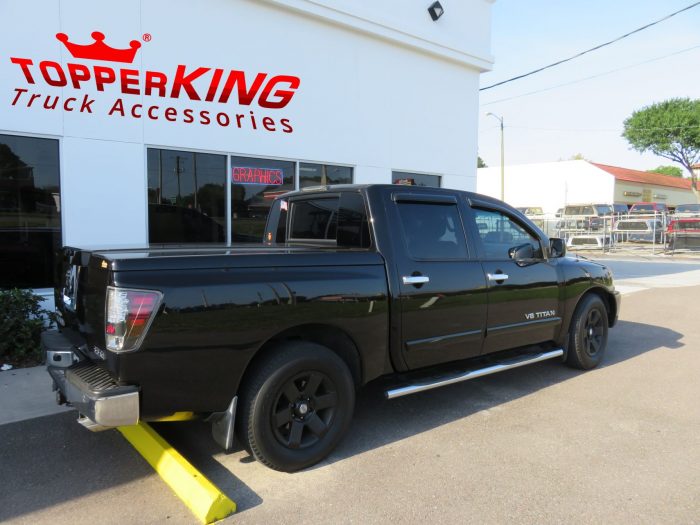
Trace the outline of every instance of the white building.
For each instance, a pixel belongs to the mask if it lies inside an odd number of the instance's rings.
[[[505,166],[504,200],[515,207],[541,207],[546,214],[553,214],[559,209],[570,204],[611,204],[616,203],[629,205],[639,202],[661,202],[673,207],[679,204],[696,202],[689,179],[675,177],[595,163],[584,160],[556,162]],[[500,198],[501,192],[500,166],[477,169],[477,192]]]
[[[375,3],[346,0],[126,0],[116,3],[61,0],[1,2],[0,67],[0,287],[52,287],[53,252],[61,245],[115,247],[167,242],[234,242],[260,238],[270,199],[280,192],[325,182],[388,183],[398,179],[412,179],[416,183],[475,190],[479,73],[491,69],[490,22],[492,0],[441,0],[443,16],[433,21],[427,0],[383,0]]]

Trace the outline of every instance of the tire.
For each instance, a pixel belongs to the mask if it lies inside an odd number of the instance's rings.
[[[608,315],[606,305],[598,295],[592,293],[585,296],[578,304],[571,322],[569,337],[569,342],[566,362],[569,366],[584,370],[592,369],[601,362],[607,345],[608,329]]]
[[[338,444],[346,432],[351,421],[354,408],[355,388],[351,373],[344,361],[328,348],[314,343],[300,341],[287,343],[277,347],[259,363],[254,364],[240,391],[240,423],[237,427],[240,440],[257,460],[275,470],[290,472],[310,466],[324,459]]]

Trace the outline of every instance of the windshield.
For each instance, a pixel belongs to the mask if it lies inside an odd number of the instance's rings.
[[[612,206],[608,205],[595,205],[596,209],[599,215],[608,215],[612,214],[613,210]]]

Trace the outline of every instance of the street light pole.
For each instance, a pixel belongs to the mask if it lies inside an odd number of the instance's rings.
[[[505,200],[504,195],[504,125],[503,118],[490,112],[485,115],[492,116],[499,120],[500,124],[500,146],[501,160],[500,158],[501,166],[501,200],[504,201]]]

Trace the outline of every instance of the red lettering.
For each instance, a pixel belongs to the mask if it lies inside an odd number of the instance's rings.
[[[217,123],[223,127],[227,127],[230,123],[230,117],[225,113],[221,112],[216,115],[216,117]],[[224,117],[223,121],[222,123],[222,117]]]
[[[65,100],[63,106],[64,110],[68,112],[72,112],[73,111],[73,107],[68,105],[70,104],[69,103],[78,101],[77,100],[77,99],[73,97],[69,97],[69,98]]]
[[[109,110],[108,114],[110,117],[113,113],[118,112],[123,118],[125,115],[125,110],[124,112],[123,102],[121,98],[118,98],[115,102],[110,110]]]
[[[175,122],[176,120],[177,114],[177,110],[176,109],[172,107],[167,107],[164,113],[165,119],[171,122]]]
[[[16,88],[13,90],[17,93],[14,99],[13,98],[12,106],[15,106],[22,94],[27,92],[28,90],[26,89]]]
[[[246,117],[245,116],[244,114],[237,114],[236,117],[237,127],[240,128],[242,127],[241,122],[242,119]]]
[[[166,92],[167,76],[163,73],[151,71],[146,71],[145,83],[145,87],[144,94],[150,96],[153,89],[158,89],[158,96],[162,97],[166,97]]]
[[[288,119],[281,119],[280,122],[283,128],[283,132],[286,133],[291,133],[293,132],[293,128],[290,123]]]
[[[80,82],[88,80],[91,78],[89,68],[81,64],[74,64],[70,63],[67,64],[69,75],[71,79],[72,84],[74,88],[79,89],[80,87]]]
[[[33,65],[32,59],[25,59],[21,58],[11,57],[11,62],[20,66],[27,82],[31,84],[35,83],[33,78],[29,70],[28,66]]]
[[[211,120],[209,117],[209,111],[201,111],[200,114],[200,123],[206,125],[210,124]]]
[[[223,74],[223,69],[215,69],[213,77],[206,95],[205,100],[209,102],[213,101],[214,97],[219,85],[220,80]]]
[[[147,113],[149,118],[153,120],[158,120],[158,116],[154,116],[153,113],[154,111],[159,109],[159,106],[150,106],[148,109]]]
[[[32,103],[38,98],[40,98],[40,95],[38,94],[32,94],[30,97],[27,107],[31,107]]]
[[[61,67],[57,62],[51,61],[42,61],[39,65],[42,75],[47,84],[51,86],[59,87],[63,87],[67,85],[67,80],[65,75]],[[51,78],[51,76],[49,72],[49,68],[53,69],[56,73],[58,78],[56,79]]]
[[[136,113],[137,108],[140,109],[143,107],[142,104],[134,104],[131,109],[131,113],[134,118],[141,118],[141,113]]]
[[[261,107],[272,109],[277,109],[285,107],[291,100],[300,84],[300,78],[293,76],[282,75],[274,77],[268,82],[263,91],[258,102]],[[277,89],[273,94],[273,90],[279,83],[285,83],[290,85],[288,90]],[[280,98],[276,101],[270,100],[270,95]]]
[[[243,71],[231,70],[219,98],[219,102],[223,103],[227,102],[233,89],[234,85],[237,85],[238,103],[242,105],[250,105],[265,79],[267,75],[259,72],[249,90],[246,89],[245,74]]]
[[[92,113],[91,105],[95,102],[94,99],[89,99],[88,95],[84,95],[84,97],[82,101],[81,106],[79,111],[82,113],[83,111],[87,111],[88,113]]]
[[[256,120],[255,119],[253,111],[250,111],[250,117],[253,129],[256,130],[257,130]]]
[[[115,83],[116,77],[114,70],[110,68],[102,66],[95,66],[94,69],[95,77],[95,81],[98,91],[104,91],[104,84]]]
[[[122,93],[127,94],[131,94],[136,95],[140,94],[140,90],[138,89],[139,81],[138,75],[140,71],[131,69],[120,69],[120,79],[121,89]]]
[[[182,65],[178,65],[170,96],[172,98],[179,98],[180,90],[184,88],[184,89],[191,100],[200,100],[200,98],[192,84],[193,81],[210,70],[210,68],[199,67],[188,75],[185,75],[186,66]]]
[[[188,124],[194,122],[193,111],[192,109],[184,109],[183,112],[184,118],[183,122]]]
[[[269,131],[275,131],[275,123],[273,119],[269,117],[264,117],[262,122],[265,129]]]
[[[59,97],[58,96],[54,96],[54,100],[52,105],[50,102],[50,96],[46,96],[43,106],[46,109],[51,110],[55,109],[57,104],[58,104]]]

